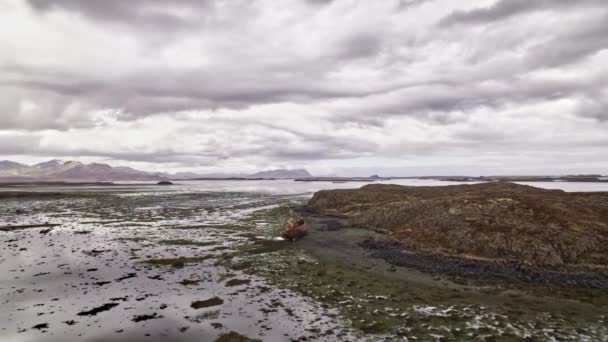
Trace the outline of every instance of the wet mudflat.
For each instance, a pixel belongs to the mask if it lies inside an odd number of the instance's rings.
[[[236,341],[259,340],[267,341],[446,340],[556,340],[597,341],[608,340],[606,293],[593,291],[560,295],[555,289],[510,287],[504,284],[479,284],[470,279],[459,280],[402,268],[373,257],[357,243],[370,237],[378,238],[374,232],[342,228],[336,220],[319,221],[306,239],[294,244],[276,240],[288,209],[302,205],[310,195],[273,195],[250,192],[107,192],[26,196],[0,198],[0,227],[21,227],[0,232],[0,341],[161,341]]]
[[[239,256],[259,247],[256,242],[270,240],[278,227],[275,215],[262,214],[301,199],[253,194],[119,194],[67,194],[51,199],[32,195],[0,199],[1,226],[23,227],[0,232],[0,296],[3,309],[0,313],[0,341],[65,341],[172,340],[179,341],[224,340],[248,338],[273,341],[335,339],[337,335],[354,339],[354,330],[344,321],[337,318],[337,310],[323,306],[312,299],[274,285],[264,278],[220,265],[227,262],[238,262]]]

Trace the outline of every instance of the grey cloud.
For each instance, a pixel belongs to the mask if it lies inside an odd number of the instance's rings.
[[[601,122],[608,122],[608,101],[605,95],[608,94],[608,88],[603,95],[599,93],[597,97],[581,99],[578,105],[577,114],[584,117],[597,120]]]
[[[225,73],[221,70],[214,71],[196,70],[150,70],[111,80],[91,80],[85,77],[59,71],[47,70],[41,73],[40,68],[29,69],[25,66],[19,66],[20,75],[0,81],[0,87],[20,89],[22,92],[49,93],[51,98],[59,98],[67,105],[76,101],[85,102],[100,109],[111,109],[120,111],[122,119],[135,119],[142,116],[156,113],[187,110],[225,108],[244,108],[251,105],[281,102],[307,102],[324,99],[358,97],[386,91],[386,87],[370,90],[360,89],[355,85],[333,85],[325,81],[323,75],[304,75],[301,71],[289,77],[273,77],[269,70],[250,71],[244,75]],[[54,107],[50,109],[58,116],[64,108]],[[18,100],[8,98],[7,101]]]
[[[232,159],[253,159],[266,161],[285,160],[295,161],[332,160],[355,158],[373,154],[379,148],[375,143],[355,138],[346,139],[318,134],[313,134],[277,126],[249,123],[250,125],[263,126],[271,131],[258,130],[259,136],[249,138],[248,144],[235,146],[224,140],[221,144],[202,143],[197,146],[192,146],[186,151],[174,147],[154,146],[139,149],[119,150],[55,146],[40,146],[40,137],[33,135],[0,135],[0,154],[21,154],[25,151],[30,154],[52,158],[59,157],[63,158],[96,157],[135,162],[160,163],[169,163],[189,167],[205,165],[213,165],[223,160]],[[282,137],[275,133],[288,133]]]
[[[458,10],[449,15],[441,20],[440,24],[444,26],[465,24],[467,25],[491,23],[507,19],[519,15],[527,14],[538,11],[547,10],[555,11],[570,8],[594,7],[605,9],[606,2],[602,0],[580,0],[576,1],[566,0],[500,0],[491,6],[465,11]]]
[[[190,165],[216,165],[234,160],[268,165],[279,162],[358,161],[364,158],[396,158],[446,154],[467,155],[511,151],[541,152],[559,139],[549,135],[541,141],[522,127],[540,122],[537,135],[554,131],[575,136],[563,150],[587,147],[591,139],[599,142],[607,121],[608,72],[593,64],[606,56],[598,53],[608,46],[607,8],[604,0],[501,0],[488,7],[454,12],[446,17],[412,18],[420,5],[429,6],[421,13],[433,13],[433,6],[442,6],[447,0],[404,0],[387,3],[365,2],[365,9],[355,7],[362,2],[307,0],[285,8],[285,15],[273,15],[276,2],[211,0],[136,0],[130,1],[26,0],[31,7],[12,6],[23,12],[24,37],[30,31],[40,35],[40,46],[46,48],[93,49],[92,58],[79,60],[76,53],[42,55],[35,42],[24,44],[15,38],[0,54],[0,132],[59,130],[63,132],[41,132],[46,144],[39,146],[40,139],[2,140],[1,154],[20,152],[45,156],[96,157],[128,161]],[[116,136],[94,113],[112,111],[106,121],[120,129],[142,130],[143,147],[135,137],[101,147],[94,139]],[[517,114],[512,126],[491,130],[492,120]],[[88,33],[103,40],[102,50],[79,40]],[[48,27],[60,18],[67,29],[84,30],[75,35]],[[530,14],[540,17],[538,22],[502,22]],[[128,48],[115,54],[102,53],[113,46],[114,38]],[[417,129],[441,132],[442,140],[427,139]],[[523,107],[545,108],[560,113],[526,112]],[[70,146],[71,137],[86,139],[90,128],[91,140]],[[299,124],[288,124],[289,117],[303,114],[295,120]],[[58,12],[76,14],[64,17],[54,16]],[[49,38],[36,29],[49,29]],[[402,131],[393,130],[392,123],[397,123]],[[572,120],[567,128],[561,120]],[[552,27],[560,21],[568,24]]]
[[[270,123],[258,122],[254,123],[236,119],[230,123],[244,127],[250,125],[260,132],[264,132],[250,141],[252,147],[231,150],[228,155],[232,156],[245,157],[252,155],[263,157],[271,160],[278,159],[298,160],[339,159],[357,158],[375,153],[379,148],[377,144],[364,138],[350,137],[346,139],[336,136],[307,131],[300,129],[281,126]]]
[[[307,1],[309,3],[316,5],[326,5],[330,4],[336,0],[304,0]]]
[[[213,10],[213,1],[209,0],[176,0],[169,2],[154,0],[131,0],[127,1],[117,0],[90,1],[86,0],[27,0],[30,5],[36,10],[44,13],[59,10],[78,13],[91,18],[104,21],[121,23],[131,25],[144,25],[148,27],[167,28],[178,28],[192,25],[204,18],[204,16],[190,17],[186,17],[178,14],[178,10],[186,11],[199,10],[209,11]]]
[[[560,99],[595,99],[602,98],[600,91],[608,87],[608,73],[600,73],[592,77],[580,79],[552,80],[537,79],[518,76],[499,79],[489,79],[493,82],[489,86],[485,79],[469,82],[433,82],[426,84],[415,84],[381,94],[354,100],[351,104],[337,108],[335,114],[330,120],[337,122],[349,120],[380,124],[386,117],[407,116],[435,124],[442,125],[451,124],[458,121],[467,121],[469,113],[479,108],[499,109],[514,104],[523,105]],[[452,112],[461,112],[463,116],[453,117]],[[583,115],[579,111],[572,114]]]
[[[527,56],[528,63],[535,67],[554,67],[575,62],[586,57],[591,56],[600,51],[608,49],[608,11],[596,18],[590,18],[586,20],[584,26],[575,28],[555,37],[548,41],[532,47]]]
[[[76,100],[71,100],[63,96],[52,94],[35,89],[24,89],[19,87],[3,86],[0,83],[0,89],[2,92],[0,99],[0,131],[5,130],[22,130],[33,131],[49,129],[62,130],[66,130],[70,128],[89,128],[93,127],[97,124],[93,119],[91,110],[94,110],[88,105]]]
[[[33,154],[37,152],[39,148],[41,139],[40,136],[32,134],[25,135],[21,134],[0,134],[0,155],[16,155],[26,153],[31,153]]]
[[[185,153],[172,148],[159,148],[148,151],[114,151],[98,149],[61,147],[53,146],[43,146],[39,145],[40,138],[25,137],[23,138],[12,136],[5,139],[0,134],[0,144],[4,141],[13,141],[17,144],[15,148],[4,150],[0,147],[0,154],[10,154],[17,155],[26,153],[31,155],[42,156],[50,158],[63,158],[96,157],[105,158],[109,160],[118,160],[134,162],[161,163],[167,163],[178,164],[185,166],[212,164],[221,159],[216,153],[207,153],[203,151],[198,151],[195,153]]]
[[[383,42],[385,38],[378,32],[366,32],[354,35],[353,35],[344,40],[340,45],[338,49],[334,55],[340,59],[344,58],[351,59],[374,56],[380,52]]]
[[[243,109],[252,105],[285,102],[309,103],[340,98],[356,98],[386,91],[395,86],[389,83],[371,86],[361,83],[345,83],[333,81],[330,76],[338,68],[363,58],[374,57],[381,51],[387,38],[382,29],[376,27],[372,31],[363,29],[345,35],[311,56],[292,59],[270,59],[266,56],[248,56],[248,49],[226,52],[236,57],[242,55],[252,61],[251,65],[241,65],[229,60],[225,64],[206,67],[166,67],[160,64],[155,67],[139,68],[120,74],[104,75],[93,70],[79,70],[70,65],[36,65],[21,64],[18,60],[0,66],[0,87],[18,89],[23,94],[38,94],[48,93],[57,105],[47,108],[50,117],[60,117],[67,107],[77,102],[93,109],[117,111],[120,119],[131,120],[152,114],[178,111],[229,108]],[[119,0],[101,1],[67,0],[28,0],[29,4],[39,12],[65,11],[76,12],[90,19],[118,22],[138,28],[139,20],[155,22],[159,7],[173,10],[160,12],[172,17],[176,9],[189,9],[195,16],[214,17],[217,4],[222,3],[222,17],[237,19],[247,15],[249,6],[242,7],[232,2],[213,1],[181,0],[169,3],[155,0],[123,1]],[[241,27],[235,32],[230,30],[218,32],[217,27],[209,26],[199,30],[206,35],[235,35],[248,33],[239,31],[246,28]],[[145,30],[134,34],[144,44],[155,39]],[[183,32],[177,35],[176,39],[191,37],[189,33]],[[50,125],[52,129],[66,129],[70,126]],[[161,19],[159,25],[171,30],[173,24],[164,24]],[[246,22],[256,17],[254,12],[251,17],[241,18]],[[236,20],[233,24],[236,28],[242,20]],[[227,41],[239,36],[226,36]],[[63,103],[65,108],[60,108],[59,103]],[[246,40],[250,45],[257,43]],[[227,10],[228,5],[236,7]]]

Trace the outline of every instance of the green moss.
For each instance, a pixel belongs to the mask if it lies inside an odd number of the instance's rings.
[[[248,284],[250,284],[251,281],[247,279],[232,279],[228,281],[227,280],[226,285],[227,287],[231,287],[243,285]]]
[[[177,258],[155,259],[149,259],[141,262],[151,265],[158,266],[177,266],[181,264],[194,263],[199,263],[212,257],[210,256],[206,256],[202,257],[181,257]]]
[[[192,230],[205,229],[210,229],[231,230],[235,230],[240,231],[249,230],[252,228],[246,225],[240,224],[221,224],[217,225],[211,224],[205,224],[201,225],[179,225],[165,226],[165,228],[174,229]]]
[[[163,240],[159,241],[159,244],[166,245],[190,246],[200,246],[198,247],[212,246],[218,244],[215,242],[209,242],[211,241],[203,242],[199,242],[191,240],[185,239],[166,239],[168,240]]]
[[[214,341],[217,342],[256,342],[261,340],[259,340],[250,338],[239,334],[235,332],[232,332],[221,335]]]
[[[138,242],[142,242],[147,240],[146,238],[138,237],[127,237],[123,238],[118,238],[114,240],[119,241],[127,241]]]
[[[242,246],[241,248],[245,253],[253,255],[270,253],[282,250],[286,247],[286,241],[266,240],[260,240],[256,241],[252,244]]]
[[[251,262],[238,262],[240,263],[235,263],[228,265],[227,266],[236,271],[239,271],[251,269],[253,267],[253,263]]]

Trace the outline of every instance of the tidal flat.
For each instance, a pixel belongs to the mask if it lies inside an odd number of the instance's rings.
[[[222,341],[239,340],[284,341],[333,341],[472,340],[487,341],[550,340],[599,341],[608,340],[606,291],[563,291],[548,287],[477,282],[473,279],[456,279],[394,266],[374,257],[355,243],[377,233],[356,229],[312,228],[308,237],[295,243],[277,240],[289,211],[307,203],[312,193],[266,193],[254,191],[119,191],[81,191],[0,193],[0,296],[3,309],[0,313],[0,340],[5,341]]]

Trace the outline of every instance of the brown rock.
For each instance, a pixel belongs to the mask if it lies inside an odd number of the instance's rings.
[[[494,260],[502,260],[541,266],[557,266],[574,265],[608,267],[608,193],[568,193],[558,190],[547,190],[504,182],[491,182],[482,184],[429,187],[414,187],[391,185],[369,185],[354,190],[327,190],[316,192],[308,206],[327,214],[342,214],[347,216],[352,225],[374,229],[385,230],[408,248],[435,254]]]

